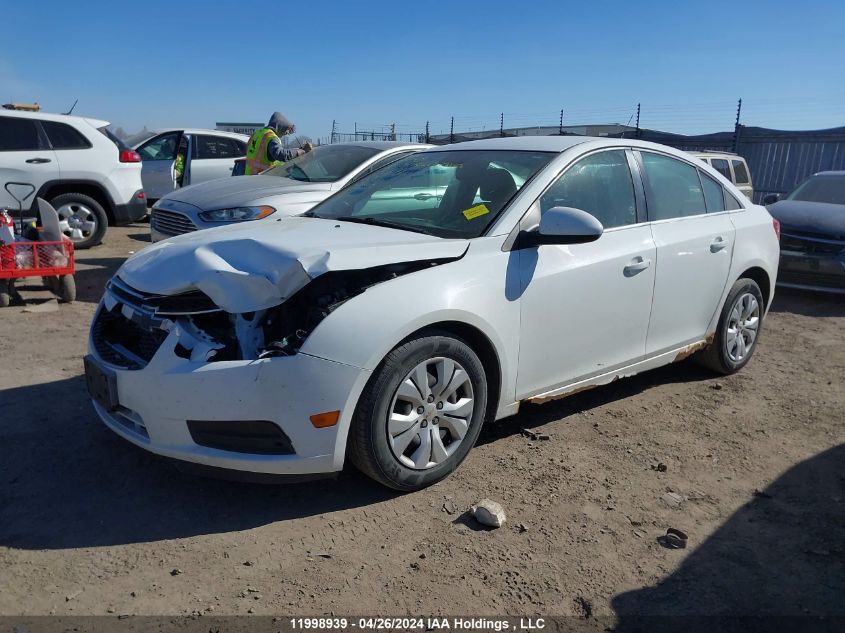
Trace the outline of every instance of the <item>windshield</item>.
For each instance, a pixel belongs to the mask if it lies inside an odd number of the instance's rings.
[[[419,153],[408,156],[369,175],[342,190],[305,215],[316,217],[390,226],[447,238],[471,238],[481,236],[526,182],[554,157],[556,153],[519,151],[452,150]]]
[[[787,200],[840,204],[845,205],[845,175],[817,175],[811,177],[803,183],[787,197]]]
[[[339,145],[325,145],[316,147],[311,151],[263,172],[262,175],[282,177],[305,182],[333,182],[341,179],[362,163],[382,151],[371,147],[337,144]]]

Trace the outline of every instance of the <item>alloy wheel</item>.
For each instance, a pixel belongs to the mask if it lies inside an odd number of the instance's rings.
[[[59,217],[59,224],[61,232],[74,242],[79,242],[92,236],[96,231],[98,227],[98,220],[94,211],[84,204],[76,202],[71,202],[61,206],[56,210]]]

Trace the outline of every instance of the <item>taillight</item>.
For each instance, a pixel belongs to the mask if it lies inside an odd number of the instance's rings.
[[[781,237],[781,225],[778,219],[777,219],[773,217],[772,219],[774,231],[779,241]]]
[[[142,200],[146,198],[145,194],[146,193],[142,190],[137,193],[137,199]]]
[[[119,161],[123,163],[136,163],[141,162],[141,158],[137,151],[131,150],[121,150],[119,156]]]

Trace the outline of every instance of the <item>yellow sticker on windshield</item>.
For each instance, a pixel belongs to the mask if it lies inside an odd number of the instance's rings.
[[[489,213],[491,211],[483,203],[470,208],[463,211],[463,214],[467,220],[471,220],[481,216]]]

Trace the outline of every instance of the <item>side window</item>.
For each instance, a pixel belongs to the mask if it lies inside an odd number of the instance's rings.
[[[194,141],[196,148],[196,158],[201,159],[218,159],[235,158],[237,155],[234,146],[229,138],[225,137],[202,135],[194,135]]]
[[[246,155],[246,143],[242,141],[234,139],[233,142],[235,146],[236,156],[238,157],[242,157]]]
[[[708,213],[724,211],[725,209],[722,186],[712,178],[702,172],[699,172],[701,180],[705,201],[706,209]]]
[[[727,159],[711,159],[711,166],[731,182],[732,179]]]
[[[651,221],[705,214],[706,208],[701,183],[698,177],[698,170],[693,166],[674,158],[649,152],[642,152],[644,169],[650,190],[648,201],[649,217]]]
[[[748,184],[750,180],[746,166],[745,162],[740,160],[731,160],[735,177],[735,184]]]
[[[35,120],[22,118],[0,116],[0,151],[22,151],[42,149],[40,142]]]
[[[177,152],[177,144],[180,137],[180,132],[171,132],[153,138],[142,145],[137,150],[143,160],[175,160]]]
[[[87,149],[92,147],[91,143],[78,131],[69,125],[60,122],[52,121],[41,121],[42,125],[54,150]]]
[[[591,155],[578,161],[563,173],[540,198],[541,213],[557,206],[574,207],[590,213],[600,221],[605,228],[609,228],[636,223],[636,204],[632,178],[624,150],[610,150]]]
[[[743,207],[739,202],[732,194],[725,190],[724,192],[725,206],[726,210],[734,210],[739,209]]]

